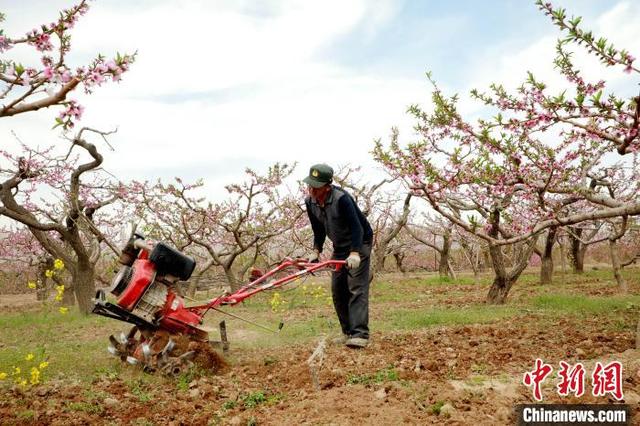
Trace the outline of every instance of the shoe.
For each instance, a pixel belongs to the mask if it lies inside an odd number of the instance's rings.
[[[347,339],[345,343],[347,347],[356,348],[364,348],[368,345],[369,341],[368,339],[359,337],[352,337],[348,339]]]
[[[333,344],[342,345],[346,343],[349,338],[350,337],[344,334],[340,336],[332,339],[331,341]]]

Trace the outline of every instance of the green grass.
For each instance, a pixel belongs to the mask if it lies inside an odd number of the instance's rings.
[[[402,279],[378,281],[371,284],[370,293],[370,300],[377,303],[390,302],[395,302],[399,303],[406,302],[410,302],[427,297],[434,297],[427,294],[432,288],[437,287],[469,286],[477,284],[472,277],[461,276],[454,280],[447,277],[435,276],[417,277]],[[467,290],[454,289],[450,289],[450,291],[462,294]]]
[[[127,383],[130,389],[132,394],[137,397],[139,401],[143,403],[148,402],[154,399],[154,396],[152,392],[152,386],[149,382],[149,380],[145,380],[144,375]]]
[[[392,329],[402,329],[409,330],[442,325],[462,325],[479,323],[484,324],[515,316],[519,314],[520,310],[511,306],[476,305],[462,309],[458,308],[431,308],[415,310],[401,309],[395,310],[389,314],[390,320],[390,325]],[[385,326],[384,321],[380,326]]]
[[[442,407],[445,405],[445,401],[437,401],[436,403],[432,404],[429,408],[429,412],[433,413],[431,414],[439,415]]]
[[[556,294],[547,294],[535,297],[532,301],[532,305],[536,308],[548,311],[554,311],[575,314],[601,314],[616,311],[629,309],[640,306],[640,296],[587,297],[582,295]]]
[[[275,404],[285,398],[283,394],[272,394],[270,395],[262,391],[256,391],[246,395],[241,398],[241,400],[245,408],[250,409],[254,408],[262,404],[266,404],[270,405]]]
[[[49,366],[42,373],[41,382],[60,376],[88,381],[103,373],[118,374],[121,370],[121,362],[107,353],[108,338],[111,333],[128,330],[129,325],[95,315],[84,316],[74,309],[64,314],[44,308],[44,310],[0,315],[0,341],[3,345],[0,349],[0,372],[8,372],[14,366],[26,367],[25,356],[33,353],[36,361],[48,360]]]
[[[347,384],[360,384],[364,385],[379,384],[385,382],[393,381],[397,381],[399,378],[398,372],[392,367],[390,367],[378,371],[374,374],[356,375],[349,375],[347,378]]]
[[[19,419],[23,420],[28,421],[32,420],[35,416],[35,411],[33,410],[28,409],[21,412],[17,415]]]
[[[189,384],[193,381],[201,377],[207,373],[203,369],[199,368],[197,364],[186,372],[179,375],[176,380],[176,386],[178,390],[185,391],[189,390]]]
[[[90,414],[102,414],[104,411],[104,407],[96,403],[90,402],[80,401],[82,402],[67,402],[65,409],[69,411],[73,411],[84,412]]]
[[[222,409],[226,410],[230,410],[236,407],[237,403],[238,402],[231,400],[227,400],[229,401],[225,401],[222,405]]]
[[[455,279],[447,277],[434,276],[418,281],[423,285],[471,285],[476,284],[475,280],[471,277],[459,276]]]

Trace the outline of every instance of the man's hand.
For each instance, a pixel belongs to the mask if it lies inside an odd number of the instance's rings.
[[[314,250],[310,255],[308,259],[309,263],[318,263],[320,254],[318,250],[319,249],[314,249]]]
[[[359,267],[361,261],[359,253],[354,251],[350,253],[346,260],[346,265],[347,269],[355,269]]]

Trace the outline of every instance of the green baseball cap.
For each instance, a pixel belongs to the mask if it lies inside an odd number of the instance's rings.
[[[303,181],[308,185],[314,188],[319,188],[332,182],[333,174],[333,169],[326,164],[318,164],[311,166],[309,174]]]

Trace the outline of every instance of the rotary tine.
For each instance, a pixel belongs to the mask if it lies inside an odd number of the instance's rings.
[[[128,355],[127,347],[126,342],[122,343],[115,337],[112,334],[109,338],[110,344],[107,349],[110,353],[114,355],[120,357],[121,361],[125,361]]]
[[[168,342],[158,355],[158,367],[160,368],[164,367],[168,362],[169,364],[169,353],[174,349],[175,345],[174,341],[170,338],[169,338]]]

